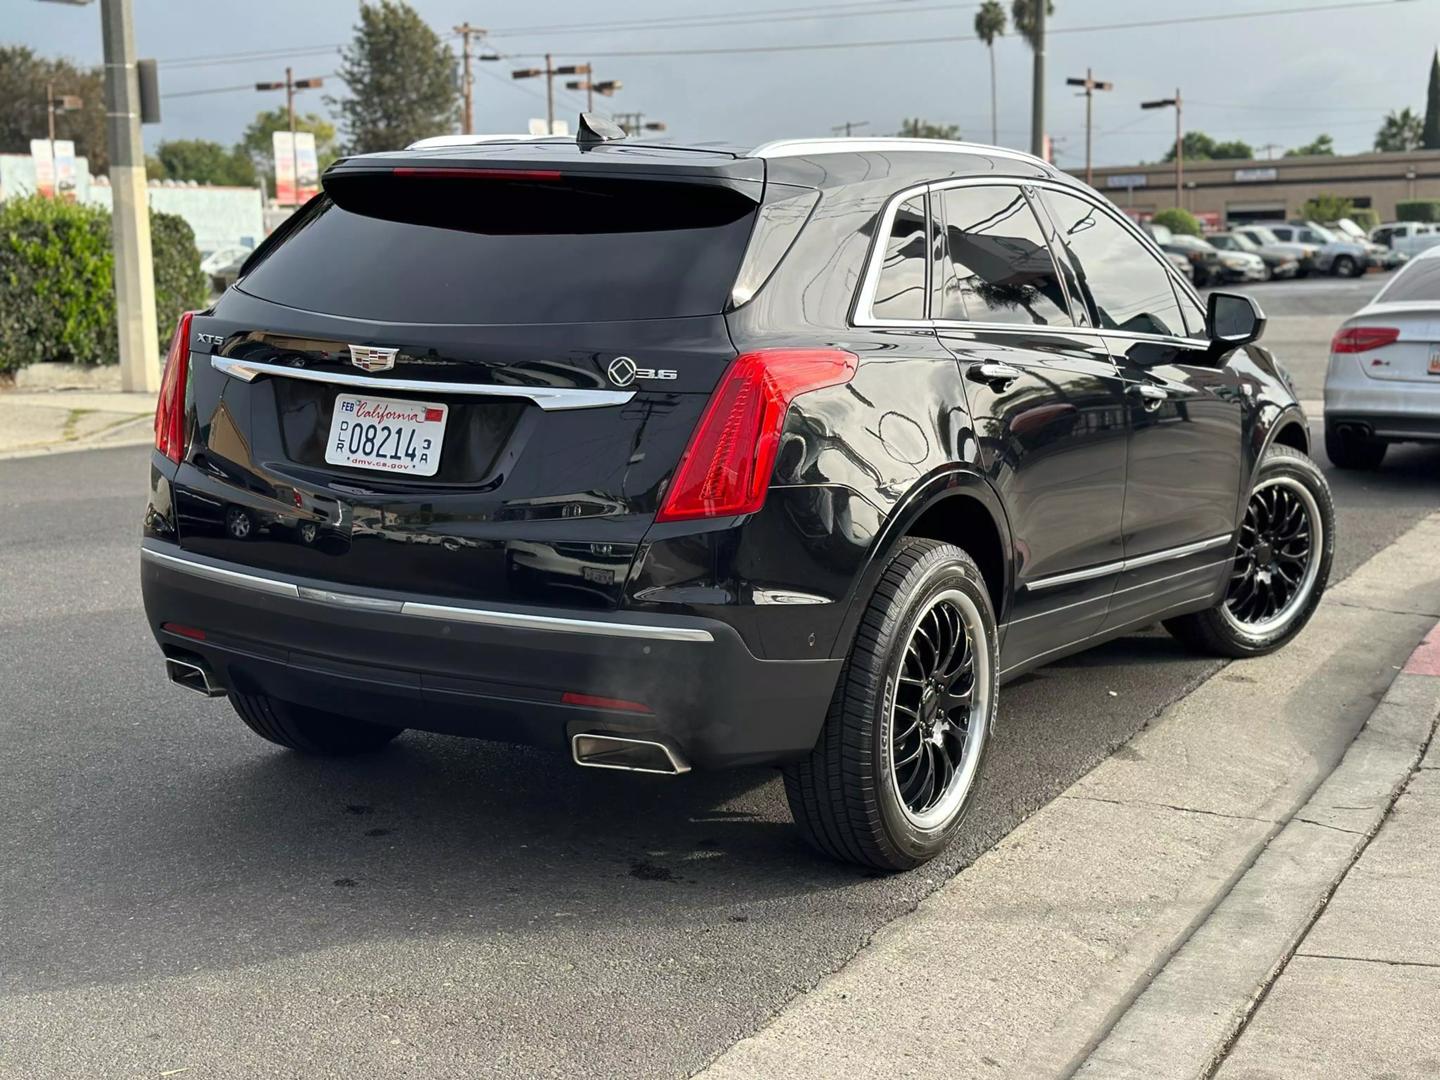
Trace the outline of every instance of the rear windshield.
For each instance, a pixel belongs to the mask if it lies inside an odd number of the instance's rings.
[[[757,203],[745,194],[724,186],[658,181],[601,179],[543,174],[532,180],[501,179],[492,173],[450,170],[434,175],[359,174],[328,178],[325,193],[304,209],[287,234],[239,282],[243,291],[290,307],[384,321],[448,323],[544,323],[644,319],[715,314],[724,309],[748,240]]]
[[[1440,302],[1440,258],[1426,257],[1412,262],[1405,267],[1376,298],[1376,302]]]

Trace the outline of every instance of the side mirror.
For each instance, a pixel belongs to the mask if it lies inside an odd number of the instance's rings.
[[[1220,348],[1231,349],[1256,341],[1261,337],[1266,323],[1266,318],[1257,302],[1249,296],[1231,293],[1214,292],[1209,295],[1207,310],[1207,331],[1212,344]]]

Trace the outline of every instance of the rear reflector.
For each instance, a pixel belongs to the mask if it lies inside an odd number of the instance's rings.
[[[181,624],[167,622],[161,624],[161,629],[174,634],[198,641],[206,641],[206,632],[200,629]]]
[[[185,452],[185,420],[186,390],[188,382],[189,342],[193,312],[184,312],[180,317],[168,353],[155,413],[155,448],[177,464],[182,460]]]
[[[1336,333],[1331,343],[1331,352],[1336,353],[1357,353],[1386,346],[1398,340],[1400,333],[1399,328],[1383,327],[1358,326],[1343,329]]]
[[[755,513],[762,507],[775,462],[788,408],[795,398],[808,392],[849,382],[858,368],[858,357],[844,350],[817,348],[776,348],[747,353],[736,358],[716,388],[682,458],[655,520],[659,522]]]
[[[559,170],[502,169],[486,168],[426,167],[394,167],[391,173],[396,176],[427,178],[487,179],[497,179],[523,181],[559,181],[563,176]]]
[[[566,691],[562,696],[562,702],[565,704],[616,711],[651,713],[651,709],[643,703]]]

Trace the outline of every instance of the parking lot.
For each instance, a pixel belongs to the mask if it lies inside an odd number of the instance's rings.
[[[673,1076],[696,1070],[851,957],[882,927],[915,905],[1217,669],[1155,629],[1030,674],[1005,689],[993,755],[966,833],[945,858],[909,875],[875,876],[822,861],[793,833],[777,776],[767,769],[663,779],[585,771],[544,753],[411,732],[381,756],[318,762],[277,751],[245,732],[225,702],[207,702],[168,685],[140,609],[136,550],[148,449],[130,447],[8,462],[0,470],[0,654],[6,658],[0,812],[0,996],[15,1077],[132,1076],[196,1068],[196,1075],[544,1075]],[[1378,474],[1328,474],[1339,508],[1338,580],[1433,509],[1440,494],[1440,451],[1402,447]],[[1253,287],[1272,320],[1265,342],[1287,361],[1306,400],[1319,399],[1328,334],[1383,282],[1373,276],[1355,281],[1316,279]]]

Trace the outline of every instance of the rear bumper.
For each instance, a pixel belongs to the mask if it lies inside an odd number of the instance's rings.
[[[1431,384],[1418,381],[1380,380],[1369,378],[1349,364],[1336,365],[1332,357],[1332,366],[1325,390],[1325,423],[1327,428],[1338,429],[1353,427],[1361,434],[1398,441],[1425,441],[1440,440],[1440,377]]]
[[[702,769],[784,761],[806,754],[815,743],[839,672],[839,660],[775,661],[755,658],[732,627],[718,620],[473,605],[275,574],[184,552],[172,544],[147,539],[142,546],[142,592],[152,632],[168,657],[202,661],[218,687],[245,694],[262,693],[359,719],[439,732],[566,749],[575,733],[601,733],[656,738]],[[566,693],[636,703],[648,711],[566,703]],[[167,622],[203,632],[203,640],[165,629]]]

